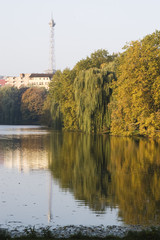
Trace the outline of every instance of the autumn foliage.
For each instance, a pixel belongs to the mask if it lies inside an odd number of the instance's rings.
[[[62,129],[86,132],[89,133],[105,132],[109,132],[110,128],[110,111],[108,108],[108,103],[110,102],[112,93],[112,81],[116,81],[116,77],[114,71],[112,70],[115,57],[114,54],[110,56],[106,50],[98,50],[89,57],[80,61],[76,65],[72,70],[66,68],[63,72],[59,71],[56,72],[50,85],[49,93],[47,99],[46,103],[46,108],[50,113],[50,117],[51,121],[49,121],[51,126],[56,129]]]
[[[43,107],[47,92],[46,91],[44,88],[32,87],[34,88],[28,88],[23,94],[21,100],[21,105],[22,121],[27,123],[28,122],[40,122],[41,119],[43,115]]]
[[[129,136],[140,135],[152,137],[160,137],[160,31],[156,31],[140,40],[132,42],[126,46],[121,54],[115,54],[109,55],[108,51],[103,49],[97,50],[88,57],[79,61],[73,69],[57,70],[50,84],[49,92],[42,88],[29,88],[24,91],[20,89],[10,88],[0,88],[0,123],[7,123],[11,124],[20,123],[43,123],[55,129],[60,129],[79,131],[87,133],[109,133],[113,135]]]
[[[160,32],[157,31],[151,35],[146,36],[143,40],[139,41],[132,42],[130,45],[126,46],[126,50],[121,54],[118,59],[117,76],[118,81],[114,90],[114,100],[111,104],[112,111],[111,132],[112,134],[121,135],[133,135],[136,133],[147,136],[160,136]]]
[[[59,71],[55,74],[51,83],[48,100],[50,102],[51,124],[54,128],[59,121],[60,127],[69,130],[79,130],[85,132],[104,133],[109,132],[113,135],[121,135],[128,136],[139,135],[155,137],[160,135],[160,32],[157,31],[152,34],[145,37],[141,40],[132,42],[128,45],[124,47],[123,53],[109,55],[107,50],[99,50],[91,54],[91,56],[78,62],[72,70],[66,69],[63,72]]]
[[[47,92],[44,88],[22,88],[18,89],[13,87],[7,86],[0,88],[0,124],[38,124],[36,123],[40,124],[44,114],[43,107]]]

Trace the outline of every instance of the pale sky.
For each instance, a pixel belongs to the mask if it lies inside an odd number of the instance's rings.
[[[128,42],[135,40],[142,39],[145,35],[150,34],[159,29],[160,23],[160,0],[0,0],[0,75],[18,75],[21,73],[34,73],[43,72],[49,68],[49,35],[50,31],[48,23],[53,12],[53,18],[56,23],[55,30],[55,49],[56,69],[63,69],[67,67],[72,68],[80,60],[89,55],[96,50],[100,49],[104,49],[108,50],[110,54],[114,52],[121,52],[124,45]]]

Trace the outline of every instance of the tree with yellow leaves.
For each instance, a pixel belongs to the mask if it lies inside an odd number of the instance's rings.
[[[127,46],[125,47],[125,51],[121,54],[118,60],[117,75],[118,80],[115,88],[114,95],[114,100],[110,106],[112,110],[112,117],[111,130],[112,134],[121,135],[133,135],[136,133],[147,136],[160,136],[160,31],[157,31],[152,34],[145,37],[141,40],[132,42]]]

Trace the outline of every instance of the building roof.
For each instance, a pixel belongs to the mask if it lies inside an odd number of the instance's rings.
[[[30,78],[41,77],[47,77],[52,78],[54,74],[40,73],[32,73],[30,76]]]
[[[3,79],[0,79],[0,86],[4,86],[6,83],[7,82]]]

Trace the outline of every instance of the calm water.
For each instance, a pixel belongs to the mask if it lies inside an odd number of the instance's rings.
[[[38,227],[40,226],[75,225],[124,225],[129,224],[158,225],[160,222],[160,142],[146,139],[138,139],[122,138],[103,136],[90,136],[77,133],[63,133],[46,130],[42,128],[34,126],[0,126],[0,227],[7,227],[11,228],[30,225]]]

